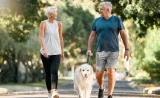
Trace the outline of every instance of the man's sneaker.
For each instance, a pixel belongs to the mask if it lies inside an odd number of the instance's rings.
[[[110,94],[107,98],[113,98]]]
[[[53,92],[55,93],[52,93],[52,98],[59,98],[59,94],[57,92]]]
[[[98,96],[98,98],[104,98],[104,89],[99,89]]]

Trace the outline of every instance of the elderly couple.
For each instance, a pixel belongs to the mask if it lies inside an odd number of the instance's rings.
[[[97,49],[96,54],[96,78],[99,85],[99,87],[98,98],[104,98],[104,71],[107,70],[108,78],[108,98],[113,98],[112,96],[115,84],[115,66],[118,60],[119,50],[118,38],[119,32],[123,41],[125,49],[124,56],[124,57],[127,61],[129,58],[129,54],[128,37],[123,24],[122,20],[118,17],[111,14],[112,9],[112,5],[111,2],[104,2],[100,3],[100,17],[96,18],[93,22],[91,29],[91,31],[88,42],[88,46],[87,55],[91,55],[92,54],[91,49],[93,44],[96,38]],[[58,75],[58,71],[60,63],[60,61],[64,59],[64,51],[62,31],[62,24],[60,21],[56,21],[57,13],[57,8],[54,6],[50,6],[52,7],[47,7],[45,10],[45,14],[46,14],[48,18],[47,20],[43,20],[40,25],[40,33],[39,33],[41,49],[40,50],[40,54],[43,64],[46,76],[45,81],[46,79],[46,85],[48,92],[48,98],[59,98],[59,94],[57,92]]]

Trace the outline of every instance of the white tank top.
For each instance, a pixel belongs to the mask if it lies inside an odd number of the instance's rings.
[[[45,47],[48,54],[49,55],[57,55],[61,54],[61,48],[59,35],[58,26],[58,21],[54,21],[54,23],[50,23],[48,22],[50,21],[46,20],[45,19],[46,27],[44,34],[44,47]],[[42,46],[40,50],[41,54],[43,54]]]

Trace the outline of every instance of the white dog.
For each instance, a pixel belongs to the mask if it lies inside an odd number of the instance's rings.
[[[93,70],[92,66],[86,63],[87,64],[80,65],[80,66],[76,68],[74,76],[74,88],[78,94],[79,96],[79,98],[90,98],[91,93],[92,89],[93,77]]]

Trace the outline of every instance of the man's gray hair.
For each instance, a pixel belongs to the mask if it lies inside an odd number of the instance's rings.
[[[111,12],[112,8],[112,3],[110,2],[103,2],[101,3],[100,4],[100,8],[109,8]]]
[[[47,7],[44,9],[45,13],[45,14],[49,19],[49,14],[54,11],[58,9],[57,8],[56,6],[50,6],[48,7]]]

